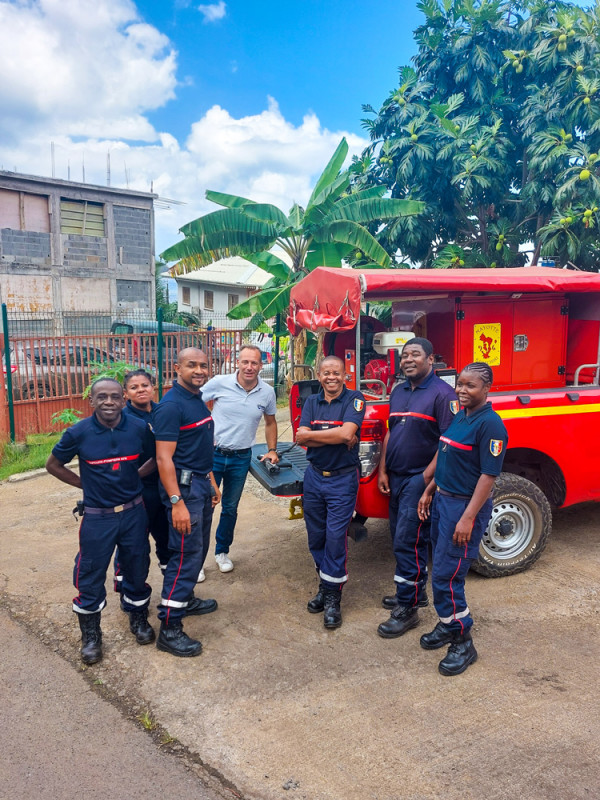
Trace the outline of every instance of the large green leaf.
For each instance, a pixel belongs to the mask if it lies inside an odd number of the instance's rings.
[[[327,201],[330,203],[338,199],[342,193],[348,189],[350,181],[350,174],[347,170],[340,174],[330,183],[313,199],[309,203],[306,210],[306,217],[309,217],[312,210],[319,207]]]
[[[220,243],[230,233],[239,233],[246,234],[259,240],[270,241],[276,239],[279,232],[277,226],[253,219],[237,207],[233,209],[228,208],[209,213],[185,225],[181,229],[185,236],[196,236],[200,238],[205,237],[210,244],[210,237],[216,237]],[[266,247],[256,247],[253,249],[269,249],[270,245]]]
[[[247,260],[268,272],[277,279],[281,281],[287,280],[292,271],[288,265],[281,259],[270,252],[262,252],[258,253],[246,255]]]
[[[419,201],[383,198],[357,199],[354,203],[336,204],[331,210],[325,219],[324,224],[337,220],[349,220],[363,224],[367,224],[376,220],[384,220],[420,214],[425,210],[425,204]]]
[[[230,208],[240,208],[245,205],[251,204],[254,201],[238,196],[219,192],[211,190],[207,190],[205,194],[207,199],[219,205]]]
[[[271,204],[253,203],[248,203],[243,208],[243,213],[255,220],[271,224],[284,229],[289,227],[288,219],[284,213],[277,207]]]
[[[254,294],[246,300],[235,306],[228,312],[227,316],[232,319],[244,319],[259,313],[267,318],[286,311],[289,305],[290,294],[293,282],[274,288],[264,289]]]
[[[362,225],[350,220],[342,220],[330,222],[314,232],[315,239],[325,242],[336,242],[345,243],[359,249],[368,257],[383,267],[389,267],[390,257],[376,240]]]
[[[161,254],[161,258],[168,262],[174,261],[178,262],[171,270],[173,274],[184,274],[189,271],[206,266],[221,259],[246,253],[246,247],[238,247],[233,244],[223,247],[206,248],[204,242],[198,237],[186,237],[186,238],[167,249]]]
[[[335,180],[346,158],[348,151],[348,145],[346,139],[343,137],[332,157],[319,178],[314,188],[308,203],[307,207],[313,204],[315,199],[323,190],[327,186]]]
[[[341,267],[342,260],[351,252],[352,248],[349,244],[333,243],[319,243],[313,242],[305,258],[304,266],[306,270],[311,271],[317,267],[321,266],[332,267]]]
[[[300,231],[302,227],[304,218],[304,209],[296,203],[292,207],[289,214],[288,219],[288,223],[291,228],[295,231]]]

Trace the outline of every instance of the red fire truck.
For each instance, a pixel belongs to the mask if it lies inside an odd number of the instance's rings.
[[[509,269],[385,270],[317,268],[292,289],[288,323],[289,331],[296,336],[304,329],[324,334],[324,352],[345,359],[347,387],[361,389],[368,403],[360,444],[361,480],[355,515],[358,522],[388,517],[388,500],[377,489],[378,464],[388,419],[390,390],[399,378],[399,356],[402,345],[413,336],[426,336],[434,345],[436,372],[453,385],[461,366],[473,361],[486,361],[494,370],[494,386],[489,398],[507,426],[510,438],[503,471],[495,485],[493,514],[473,569],[490,577],[509,575],[528,568],[541,554],[552,526],[552,509],[600,499],[600,474],[598,450],[600,439],[600,275],[553,268],[529,267]],[[291,419],[296,432],[304,399],[320,387],[314,379],[294,383],[290,398]],[[386,304],[389,318],[387,324],[369,314],[370,304]]]

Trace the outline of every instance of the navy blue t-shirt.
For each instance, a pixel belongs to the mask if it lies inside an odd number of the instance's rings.
[[[137,408],[128,400],[124,409],[123,413],[127,414],[139,419],[147,425],[152,433],[151,440],[151,450],[146,456],[146,461],[150,458],[155,458],[156,451],[153,430],[153,418],[155,409],[158,407],[158,404],[151,400],[152,409],[150,412]],[[157,487],[159,482],[159,474],[157,468],[154,471],[142,478],[142,484],[146,487],[150,488]]]
[[[66,464],[77,455],[79,459],[80,473],[85,505],[98,508],[109,508],[129,502],[141,494],[142,487],[138,469],[150,456],[152,445],[152,436],[147,425],[135,418],[122,414],[119,424],[113,429],[103,425],[93,414],[65,431],[51,452],[62,464]]]
[[[197,473],[206,474],[213,469],[214,423],[200,392],[192,393],[174,381],[172,387],[163,397],[154,412],[153,428],[156,441],[178,442],[172,459],[176,469],[186,469]]]
[[[492,408],[491,402],[487,402],[482,408],[468,416],[461,410],[455,417],[451,425],[440,438],[437,464],[435,474],[435,482],[440,488],[451,493],[468,496],[472,495],[481,474],[496,476],[500,474],[508,442],[508,435],[502,419]]]
[[[441,379],[432,371],[422,383],[413,390],[409,381],[404,382],[393,389],[390,399],[389,429],[390,433],[386,449],[386,470],[400,474],[417,474],[424,471],[435,455],[440,435],[449,427],[459,406],[454,389]]]
[[[303,407],[300,423],[300,427],[306,427],[312,430],[324,430],[334,427],[340,427],[347,422],[355,423],[358,427],[356,435],[360,439],[360,428],[362,424],[365,412],[365,405],[364,396],[359,391],[349,390],[344,386],[340,395],[330,402],[326,401],[322,389],[316,394],[308,397]],[[350,451],[345,444],[330,444],[319,447],[307,447],[307,459],[316,467],[324,471],[336,470],[354,466],[359,467],[359,447],[358,442]]]

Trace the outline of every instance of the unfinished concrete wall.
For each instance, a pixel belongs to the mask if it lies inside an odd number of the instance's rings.
[[[25,311],[54,310],[60,314],[81,311],[108,311],[115,314],[124,308],[145,309],[152,315],[155,310],[154,283],[154,245],[153,194],[88,185],[0,171],[0,301],[6,302],[9,311]]]

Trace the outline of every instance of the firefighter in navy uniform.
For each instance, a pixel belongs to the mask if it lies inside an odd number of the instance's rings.
[[[80,546],[75,560],[74,584],[79,593],[73,602],[73,610],[77,613],[82,635],[81,657],[85,664],[94,664],[102,658],[101,612],[106,604],[105,582],[107,569],[116,546],[118,545],[123,576],[122,587],[122,607],[129,614],[131,630],[139,644],[147,644],[155,640],[155,634],[147,619],[151,588],[146,582],[149,566],[149,546],[147,532],[147,518],[143,503],[139,468],[141,463],[147,469],[154,469],[154,462],[147,459],[152,449],[151,434],[145,424],[121,413],[125,402],[121,385],[113,379],[101,379],[92,384],[90,401],[95,413],[65,431],[49,457],[46,466],[48,472],[67,484],[83,489],[84,512],[79,534]],[[65,466],[76,454],[79,458],[80,476]]]
[[[166,510],[159,493],[159,474],[156,469],[142,479],[143,493],[143,499],[148,519],[148,530],[154,540],[156,556],[162,573],[165,569],[169,558],[168,540],[169,526]],[[153,401],[154,387],[154,378],[145,369],[137,369],[126,374],[123,381],[124,393],[126,404],[123,412],[139,419],[147,425],[153,433],[153,417],[158,404]],[[116,551],[114,569],[115,580],[114,587],[116,592],[121,592],[122,573]],[[152,436],[152,458],[155,454],[154,436]]]
[[[365,411],[364,397],[360,392],[347,389],[344,384],[345,371],[344,362],[335,356],[328,356],[321,362],[317,375],[322,388],[318,394],[309,396],[304,405],[296,438],[299,444],[307,447],[308,466],[305,472],[303,503],[309,548],[319,576],[319,591],[308,603],[308,611],[312,613],[324,612],[324,627],[337,629],[342,623],[340,604],[342,587],[347,580],[346,560],[347,554],[347,530],[353,514],[359,485],[359,435]]]
[[[449,644],[447,655],[439,664],[439,673],[449,676],[463,673],[478,657],[470,633],[473,621],[465,596],[465,579],[471,563],[477,556],[481,540],[489,522],[492,510],[492,492],[496,478],[501,471],[508,440],[505,425],[486,399],[493,380],[492,369],[485,363],[473,363],[464,368],[458,378],[456,393],[462,408],[440,440],[434,477],[419,501],[419,516],[425,520],[431,507],[431,535],[433,547],[432,584],[435,608],[440,620],[433,631],[421,637],[420,644],[425,649],[437,649]]]
[[[439,437],[448,427],[458,409],[458,402],[453,388],[435,375],[433,368],[433,345],[425,338],[412,338],[402,349],[400,362],[406,381],[394,387],[390,399],[389,430],[385,438],[379,469],[378,486],[381,492],[390,496],[389,517],[396,565],[394,578],[396,587],[395,595],[385,596],[381,604],[391,611],[390,618],[378,626],[378,634],[384,638],[399,637],[419,623],[418,608],[428,605],[426,589],[428,575],[429,523],[419,521],[418,504],[423,491],[433,476],[432,463],[437,452]]]
[[[193,590],[208,549],[213,510],[221,497],[212,472],[214,424],[200,391],[208,377],[208,361],[206,355],[198,348],[187,348],[178,354],[175,369],[177,376],[172,387],[164,396],[155,411],[153,424],[156,443],[156,459],[160,475],[161,495],[169,516],[169,557],[165,571],[159,615],[161,626],[156,644],[157,648],[177,656],[192,657],[201,654],[202,644],[183,632],[182,620],[184,616],[207,614],[217,610],[217,602],[213,599],[202,600],[194,597]]]

